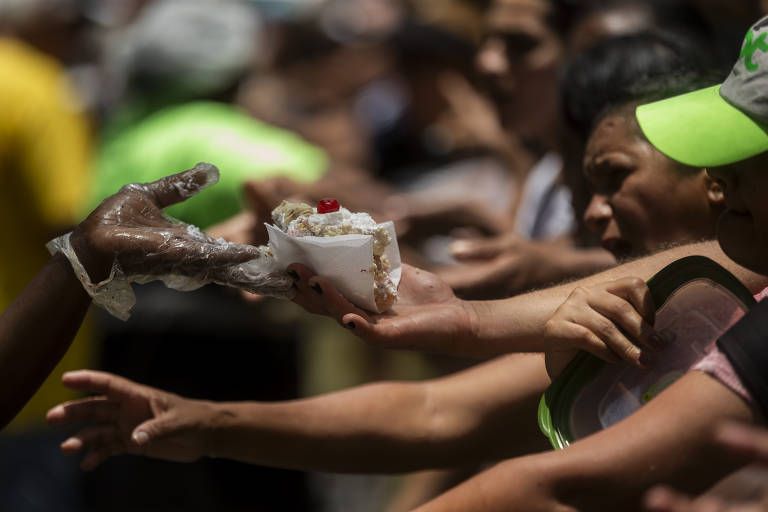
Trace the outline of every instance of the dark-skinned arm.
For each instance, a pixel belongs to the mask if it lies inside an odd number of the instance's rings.
[[[38,274],[0,316],[0,386],[4,395],[0,400],[0,427],[7,425],[36,391],[66,352],[82,322],[91,300],[76,277],[68,260],[60,254],[55,254]]]
[[[68,237],[73,252],[91,283],[98,283],[107,277],[114,266],[119,266],[124,279],[133,275],[150,276],[160,278],[169,274],[196,277],[234,286],[248,287],[259,284],[260,275],[238,273],[232,271],[238,264],[264,256],[254,247],[223,243],[190,229],[187,225],[170,219],[163,214],[163,208],[184,200],[216,182],[218,178],[218,170],[210,164],[199,164],[195,168],[148,183],[127,185],[101,203]],[[75,272],[73,265],[62,252],[57,252],[40,272],[0,316],[0,425],[5,426],[27,402],[67,350],[80,326],[91,299]],[[290,280],[285,276],[285,284],[290,287]]]

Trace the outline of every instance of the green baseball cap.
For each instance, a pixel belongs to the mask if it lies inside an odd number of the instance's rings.
[[[635,113],[641,129],[649,141],[662,153],[675,160],[691,166],[702,167],[715,167],[740,161],[768,151],[768,16],[756,23],[747,34],[738,60],[726,81],[722,84],[638,107]]]

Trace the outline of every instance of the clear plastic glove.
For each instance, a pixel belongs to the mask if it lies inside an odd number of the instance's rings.
[[[185,200],[217,182],[219,178],[219,170],[211,164],[199,163],[192,169],[150,183],[125,185],[119,192],[107,198],[73,231],[49,242],[47,247],[51,253],[60,251],[69,259],[76,274],[95,303],[121,319],[126,320],[136,299],[130,284],[161,280],[169,287],[180,290],[192,290],[209,283],[231,286],[254,293],[282,298],[292,298],[294,294],[292,278],[280,270],[271,256],[257,247],[230,243],[210,237],[194,226],[183,223],[164,214],[162,209]]]

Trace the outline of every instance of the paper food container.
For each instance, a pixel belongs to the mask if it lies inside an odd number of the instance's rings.
[[[278,263],[283,269],[293,263],[300,263],[305,265],[318,275],[328,278],[343,296],[358,307],[374,312],[379,312],[374,297],[374,277],[370,269],[373,262],[373,239],[372,235],[352,234],[328,237],[305,236],[301,237],[292,236],[271,225],[266,224],[269,237],[269,245]],[[398,244],[393,221],[379,224],[387,228],[392,242],[385,248],[384,255],[388,258],[390,265],[389,274],[396,288],[401,278],[401,263]]]
[[[656,362],[651,368],[641,369],[627,363],[609,364],[586,352],[580,352],[553,382],[543,395],[538,408],[539,427],[555,449],[561,449],[573,442],[608,427],[629,416],[675,381],[712,349],[717,339],[745,313],[755,302],[750,292],[738,279],[712,260],[701,256],[690,256],[672,263],[653,276],[647,283],[657,307],[655,321],[656,331],[670,333],[674,336],[674,342],[667,348],[657,353]]]

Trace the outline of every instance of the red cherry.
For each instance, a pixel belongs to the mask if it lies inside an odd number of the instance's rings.
[[[318,202],[317,207],[317,212],[321,214],[334,212],[339,211],[340,207],[339,203],[336,199],[332,198],[324,198]]]

